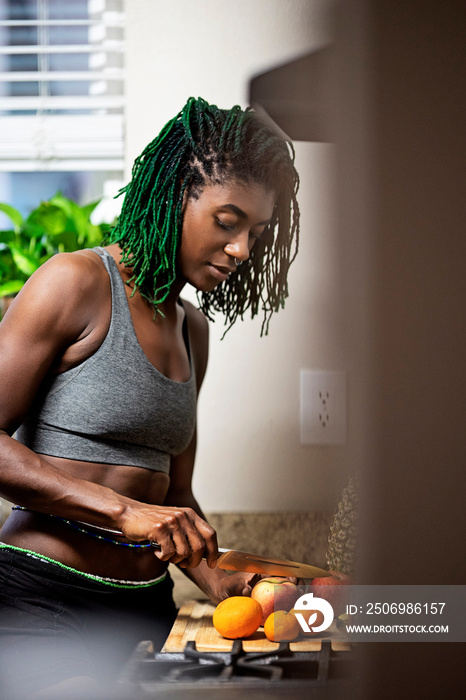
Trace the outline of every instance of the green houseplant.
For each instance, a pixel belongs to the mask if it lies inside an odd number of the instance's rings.
[[[106,234],[113,224],[93,225],[89,219],[100,200],[81,206],[59,192],[47,201],[44,201],[25,218],[21,213],[9,204],[0,203],[0,209],[11,221],[12,227],[7,230],[0,230],[0,300],[14,296],[38,267],[53,255],[59,252],[69,252],[101,244]]]

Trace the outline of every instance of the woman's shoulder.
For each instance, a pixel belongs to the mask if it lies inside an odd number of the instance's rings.
[[[48,260],[28,279],[13,305],[21,314],[23,318],[40,318],[43,326],[52,324],[56,328],[62,327],[72,333],[87,327],[93,315],[105,301],[109,293],[110,283],[105,269],[97,255],[91,251],[77,251],[72,253],[58,253]]]
[[[110,287],[108,274],[99,256],[91,250],[83,250],[69,253],[58,253],[43,264],[33,277],[35,284],[51,294],[58,294],[63,303],[79,304],[81,302],[87,303],[91,300],[100,301],[102,296],[107,294]]]
[[[47,281],[47,284],[62,283],[67,280],[66,288],[70,287],[74,285],[84,289],[97,281],[99,276],[104,269],[98,255],[91,250],[81,250],[73,252],[59,253],[54,255],[41,265],[27,282],[34,283],[39,283]]]
[[[182,304],[185,311],[190,330],[194,330],[199,333],[208,337],[209,328],[207,319],[203,312],[192,303],[186,299],[182,299]]]
[[[104,276],[105,270],[100,257],[93,249],[84,249],[72,252],[58,253],[47,260],[38,270],[35,275],[39,273],[44,276],[64,277],[69,278],[70,283],[74,283],[78,281],[86,285],[97,281],[99,276]]]
[[[187,320],[191,345],[196,366],[196,376],[200,385],[204,377],[208,360],[209,334],[209,328],[208,321],[204,314],[189,301],[182,299],[183,307],[185,311]]]
[[[47,261],[30,277],[9,308],[0,325],[1,340],[9,350],[10,368],[15,366],[15,356],[27,354],[30,370],[38,381],[53,366],[55,371],[63,371],[77,364],[92,354],[102,341],[108,327],[111,307],[110,286],[100,272],[98,255],[95,260],[87,254],[73,253],[63,253],[55,256]],[[100,263],[105,275],[105,267]]]

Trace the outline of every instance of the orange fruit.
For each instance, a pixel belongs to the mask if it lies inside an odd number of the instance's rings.
[[[300,632],[300,625],[293,612],[289,612],[278,610],[269,615],[264,624],[264,631],[266,638],[273,642],[286,641],[291,641],[297,638]]]
[[[250,636],[258,629],[261,623],[262,615],[262,609],[259,603],[249,597],[241,596],[232,596],[220,602],[217,606],[213,614],[213,624],[218,633],[227,639],[236,639]]]

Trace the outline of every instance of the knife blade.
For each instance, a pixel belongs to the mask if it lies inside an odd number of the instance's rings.
[[[217,567],[225,570],[242,571],[275,576],[293,577],[307,579],[330,576],[329,572],[320,568],[306,564],[289,560],[272,558],[237,550],[225,550],[218,548],[221,555],[217,561]]]
[[[320,577],[327,577],[331,575],[328,571],[314,566],[290,560],[271,558],[239,550],[220,548],[219,546],[218,551],[221,554],[217,561],[217,567],[225,570],[240,571],[251,573],[265,574],[271,576],[279,576],[309,579]],[[78,521],[87,526],[110,533],[123,536],[121,531],[94,525]],[[150,545],[156,550],[160,551],[161,547],[156,541],[150,541]]]
[[[309,579],[320,577],[327,577],[331,575],[328,571],[314,566],[289,560],[271,558],[243,551],[223,548],[217,548],[220,555],[217,561],[217,567],[225,570],[249,572],[274,576],[294,577],[298,578]],[[160,550],[162,548],[155,541],[150,544],[156,549]]]

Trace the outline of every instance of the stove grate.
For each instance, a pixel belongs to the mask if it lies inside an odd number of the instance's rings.
[[[197,650],[195,641],[188,642],[183,652],[166,652],[154,653],[151,642],[141,642],[136,649],[123,674],[123,682],[136,683],[158,682],[171,683],[179,682],[238,683],[255,680],[270,683],[278,683],[284,680],[295,680],[311,682],[315,685],[325,685],[331,677],[344,678],[349,671],[348,652],[332,652],[330,640],[322,640],[321,651],[297,652],[291,651],[288,642],[281,643],[277,650],[262,652],[244,652],[241,641],[236,639],[230,652],[206,652]]]

